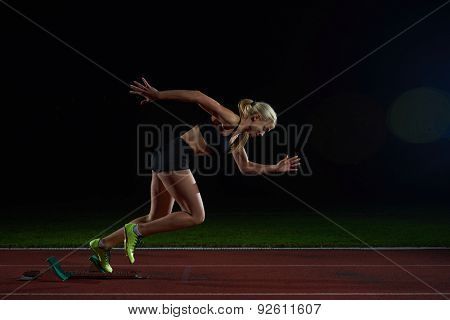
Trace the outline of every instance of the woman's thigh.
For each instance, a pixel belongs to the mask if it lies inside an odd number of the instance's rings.
[[[166,189],[177,202],[182,209],[184,211],[190,214],[199,223],[203,222],[205,218],[205,212],[201,195],[197,184],[190,170],[188,169],[172,172],[162,172],[158,173],[158,176],[163,183]]]
[[[163,217],[172,212],[173,205],[175,200],[166,188],[164,184],[158,176],[159,175],[155,172],[152,173],[152,178],[150,191],[151,195],[151,207],[149,215],[149,220],[155,220]]]

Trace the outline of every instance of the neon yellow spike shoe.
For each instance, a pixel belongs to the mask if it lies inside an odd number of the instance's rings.
[[[131,264],[134,264],[135,261],[134,254],[135,249],[141,241],[142,237],[137,235],[134,231],[134,226],[135,228],[136,224],[130,223],[125,225],[124,230],[125,236],[124,243],[124,247],[127,258],[128,257]]]
[[[111,250],[107,250],[100,247],[99,246],[100,239],[93,239],[89,244],[91,250],[93,254],[97,257],[100,262],[100,263],[101,268],[106,272],[111,273],[113,272],[112,266],[111,268],[110,262]]]

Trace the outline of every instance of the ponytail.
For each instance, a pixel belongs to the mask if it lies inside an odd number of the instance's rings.
[[[266,103],[262,102],[257,102],[253,100],[249,99],[243,99],[239,101],[238,106],[239,112],[241,119],[246,119],[256,114],[260,114],[263,120],[272,120],[275,124],[277,120],[276,114],[270,105]],[[230,153],[232,152],[241,150],[247,142],[249,138],[248,132],[244,132],[231,143]]]

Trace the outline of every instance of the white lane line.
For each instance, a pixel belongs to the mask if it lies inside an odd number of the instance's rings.
[[[238,268],[242,267],[246,268],[257,267],[267,267],[274,268],[281,267],[285,268],[294,267],[390,267],[397,267],[394,265],[372,265],[368,264],[364,265],[344,265],[340,264],[328,265],[295,264],[241,264],[243,265],[237,264],[230,265],[228,264],[206,264],[200,265],[191,264],[187,265],[161,264],[152,264],[154,265],[147,264],[135,265],[123,264],[113,265],[116,267],[143,268],[141,267],[150,268],[167,268],[171,267],[178,268],[200,267],[204,268],[215,267],[234,267]],[[450,267],[450,265],[444,264],[408,264],[400,266],[404,267]],[[10,265],[0,265],[0,267],[47,267],[47,264],[12,264]],[[87,267],[90,265],[85,264],[81,265],[64,265],[64,268],[70,268]]]
[[[251,250],[257,251],[264,250],[272,250],[276,251],[289,250],[353,250],[372,251],[373,249],[380,250],[450,250],[450,247],[373,247],[371,248],[363,247],[296,247],[150,247],[146,248],[139,248],[136,250],[143,251],[161,250],[164,251],[178,250],[209,251],[234,250],[242,251]],[[0,251],[29,251],[27,250],[36,251],[62,251],[73,250],[76,248],[70,247],[47,247],[25,248],[17,248],[0,248]],[[89,250],[89,248],[80,248],[77,250]],[[113,250],[123,250],[123,248],[113,248]]]
[[[191,293],[170,293],[166,292],[160,293],[109,293],[102,292],[96,293],[59,293],[53,292],[51,293],[14,293],[8,295],[21,296],[423,296],[432,296],[441,295],[440,293],[428,292],[414,292],[410,293],[400,292],[358,292],[354,293],[348,292],[337,293],[323,292],[325,293],[318,292],[310,293],[312,292],[298,293],[297,292],[291,293],[286,292],[280,293],[204,293],[195,292]],[[0,296],[8,294],[9,293],[0,293]],[[442,294],[450,294],[450,292],[446,292]]]

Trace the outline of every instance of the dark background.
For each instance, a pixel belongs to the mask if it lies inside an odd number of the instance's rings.
[[[236,111],[238,99],[249,97],[268,102],[280,112],[371,51],[440,5],[444,1],[323,1],[305,2],[296,7],[270,5],[247,8],[222,4],[201,6],[132,1],[128,2],[10,3],[20,11],[128,83],[143,74],[159,89],[198,89]],[[130,209],[148,199],[150,179],[136,176],[136,128],[138,124],[176,124],[180,122],[155,106],[139,107],[124,85],[0,3],[1,66],[0,91],[2,143],[2,205],[9,208],[24,205],[49,206],[61,203],[95,203],[98,208],[122,200]],[[449,203],[450,160],[450,134],[427,143],[412,143],[400,139],[389,130],[387,118],[391,106],[400,95],[415,88],[428,87],[448,97],[450,82],[450,6],[447,6],[362,62],[279,118],[280,125],[312,123],[314,128],[304,151],[313,172],[312,176],[274,177],[276,182],[316,207],[445,205]],[[234,177],[196,177],[207,208],[295,208],[303,205],[261,177],[244,177],[238,172]],[[191,125],[204,118],[203,110],[194,105],[162,101],[163,106]],[[276,146],[276,151],[295,152],[293,146]],[[258,160],[258,155],[251,155],[252,160]]]

